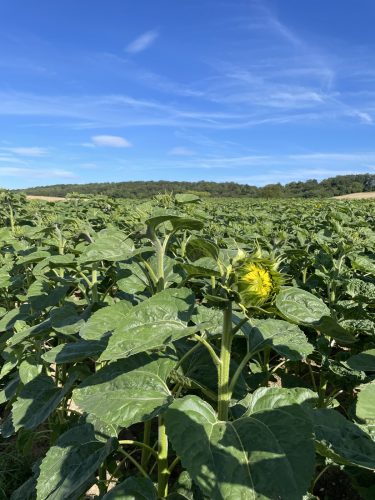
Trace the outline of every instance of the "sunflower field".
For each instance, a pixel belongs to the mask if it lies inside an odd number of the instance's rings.
[[[27,201],[23,195],[3,191],[0,195],[0,416],[0,498],[16,500],[110,499],[230,500],[375,499],[375,206],[373,201],[210,199],[201,200],[194,194],[161,194],[148,201],[130,201],[98,196],[73,197],[63,202]]]

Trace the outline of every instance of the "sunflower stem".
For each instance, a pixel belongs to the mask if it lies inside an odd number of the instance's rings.
[[[231,399],[231,392],[229,386],[230,363],[231,357],[232,331],[232,304],[230,300],[224,310],[222,339],[221,342],[220,363],[218,366],[218,416],[219,420],[226,421],[228,420],[230,397]]]
[[[167,437],[165,425],[163,417],[159,415],[158,419],[159,423],[158,432],[158,494],[159,498],[165,498],[168,493],[168,480],[169,476],[168,461],[168,437]]]

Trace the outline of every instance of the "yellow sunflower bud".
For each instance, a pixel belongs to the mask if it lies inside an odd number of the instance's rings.
[[[257,257],[247,259],[237,270],[235,274],[235,288],[239,296],[241,302],[245,307],[256,306],[262,306],[271,302],[283,283],[283,275],[277,271],[278,263],[268,259]]]

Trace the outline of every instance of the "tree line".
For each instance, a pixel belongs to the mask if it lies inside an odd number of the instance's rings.
[[[278,183],[265,185],[261,187],[231,182],[220,183],[204,181],[192,182],[166,181],[140,181],[97,183],[79,184],[60,184],[48,186],[41,186],[19,190],[25,194],[64,197],[70,193],[89,194],[99,194],[117,198],[148,198],[164,191],[180,193],[188,192],[202,196],[219,197],[285,198],[295,197],[308,198],[316,197],[320,198],[336,196],[359,192],[368,192],[375,191],[375,174],[357,174],[332,177],[321,181],[313,179],[305,181],[291,182],[284,185]]]

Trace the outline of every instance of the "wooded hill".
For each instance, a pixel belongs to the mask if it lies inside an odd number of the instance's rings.
[[[293,197],[309,198],[314,197],[330,197],[359,192],[368,192],[375,191],[375,174],[358,174],[332,177],[319,182],[314,179],[302,182],[291,182],[284,185],[278,184],[269,184],[263,187],[259,187],[231,182],[221,183],[203,181],[195,182],[162,181],[139,181],[108,183],[62,184],[36,187],[20,190],[24,194],[64,197],[69,193],[92,194],[99,194],[117,198],[147,198],[164,191],[181,193],[186,192],[194,193],[201,196],[224,197],[286,198]]]

